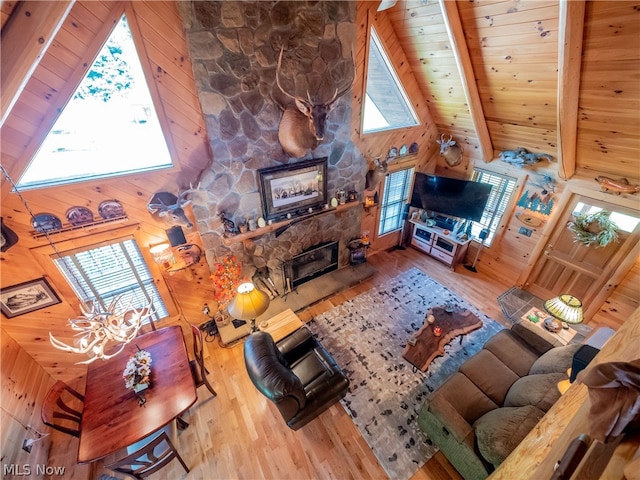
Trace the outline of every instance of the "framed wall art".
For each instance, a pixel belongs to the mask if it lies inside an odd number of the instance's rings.
[[[53,305],[60,303],[60,299],[44,277],[37,279],[25,282],[2,289],[0,296],[0,310],[7,318],[11,318],[41,309]]]
[[[294,215],[301,215],[309,211],[322,206],[327,203],[327,157],[313,159],[282,166],[272,167],[258,170],[260,190],[264,216],[265,219],[282,220],[289,214]]]

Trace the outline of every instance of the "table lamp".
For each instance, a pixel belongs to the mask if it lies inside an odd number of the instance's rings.
[[[250,321],[251,329],[252,334],[257,330],[255,323],[256,318],[267,310],[270,300],[267,294],[258,289],[250,282],[239,284],[236,295],[228,307],[228,311],[231,316],[237,319]]]
[[[563,294],[548,300],[544,304],[544,308],[548,313],[561,322],[572,324],[577,324],[583,322],[583,317],[582,302],[577,298],[569,294]],[[563,326],[554,320],[549,323],[556,323],[550,326],[544,325],[550,330],[555,327],[555,331],[559,330]]]

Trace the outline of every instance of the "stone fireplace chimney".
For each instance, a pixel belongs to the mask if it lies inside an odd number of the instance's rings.
[[[267,266],[278,288],[283,287],[282,264],[311,246],[324,242],[339,241],[339,266],[347,266],[349,256],[347,243],[360,235],[362,209],[358,207],[316,216],[293,225],[280,236],[268,232],[241,243],[224,237],[220,213],[240,224],[263,216],[257,174],[258,169],[293,163],[303,159],[328,157],[327,185],[329,199],[340,189],[363,192],[367,162],[351,141],[351,91],[338,99],[328,116],[324,140],[302,158],[289,158],[278,141],[278,128],[285,107],[294,101],[281,92],[276,83],[275,73],[281,46],[289,61],[282,75],[296,94],[331,95],[340,82],[352,80],[344,75],[346,65],[351,64],[356,40],[355,1],[195,1],[179,3],[197,86],[198,98],[205,118],[212,155],[211,165],[200,175],[201,188],[207,191],[192,204],[210,268],[217,259],[231,251],[243,262],[243,275],[251,277],[256,268]]]

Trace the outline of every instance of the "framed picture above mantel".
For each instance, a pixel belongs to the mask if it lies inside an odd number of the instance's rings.
[[[258,170],[260,191],[263,209],[264,219],[277,221],[287,218],[287,215],[294,216],[324,208],[328,204],[327,189],[327,157],[313,159],[281,166],[265,168]]]

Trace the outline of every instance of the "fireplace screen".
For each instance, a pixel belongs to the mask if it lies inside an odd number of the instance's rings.
[[[331,271],[337,270],[338,266],[338,241],[334,242],[325,242],[309,248],[294,257],[283,265],[285,280],[285,291],[295,287]]]

